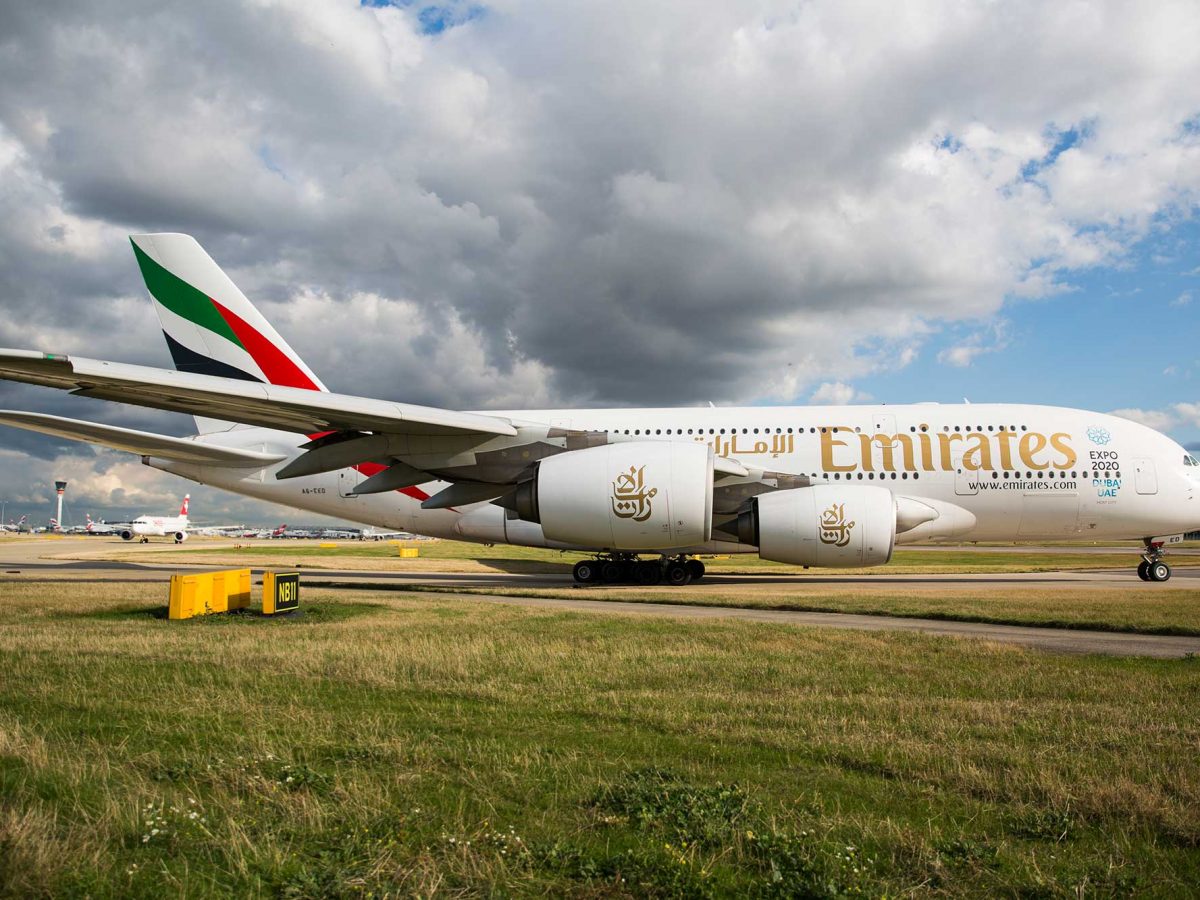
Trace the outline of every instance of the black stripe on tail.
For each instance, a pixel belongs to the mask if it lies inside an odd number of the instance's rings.
[[[181,344],[164,331],[164,335],[177,370],[183,372],[257,382],[262,383],[262,379],[226,363],[201,355]]]

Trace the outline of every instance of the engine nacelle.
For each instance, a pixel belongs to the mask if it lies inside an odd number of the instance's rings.
[[[134,534],[132,530],[128,529],[123,529],[125,530],[120,531],[120,536],[122,540],[126,541],[130,541],[134,539]]]
[[[180,530],[180,531],[175,532],[173,536],[176,544],[182,543],[187,540],[189,534],[185,531]]]
[[[663,550],[704,544],[711,538],[711,512],[714,463],[711,448],[703,444],[643,441],[611,444],[568,452],[541,460],[503,502],[525,521],[540,523],[546,540],[596,549],[635,551]]]
[[[896,536],[897,501],[888,489],[876,486],[822,484],[759,495],[753,499],[751,509],[741,514],[737,521],[739,538],[744,543],[758,545],[760,558],[792,564],[825,567],[864,567],[884,564],[890,560]]]

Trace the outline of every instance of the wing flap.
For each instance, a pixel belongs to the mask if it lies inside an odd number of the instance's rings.
[[[233,379],[23,350],[0,350],[0,378],[68,390],[79,395],[307,434],[328,431],[364,431],[411,435],[486,435],[515,436],[518,432],[508,420],[497,417]]]
[[[45,414],[0,410],[0,424],[70,439],[100,444],[115,449],[135,453],[139,455],[228,467],[261,467],[280,461],[285,456],[234,448],[223,447],[198,441]]]

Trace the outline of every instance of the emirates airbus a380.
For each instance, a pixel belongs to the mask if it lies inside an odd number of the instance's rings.
[[[152,467],[237,493],[371,525],[445,538],[587,551],[595,557],[576,564],[576,580],[684,584],[703,575],[700,553],[756,553],[763,559],[806,566],[855,567],[886,564],[897,544],[934,541],[1095,540],[1139,539],[1145,543],[1138,574],[1149,582],[1170,578],[1163,549],[1200,525],[1200,465],[1177,442],[1140,424],[1095,412],[1019,404],[802,407],[522,410],[462,412],[331,393],[192,237],[180,234],[133,235],[133,248],[175,365],[175,371],[26,350],[0,351],[0,377],[69,391],[83,396],[193,414],[200,434],[179,438],[29,412],[0,411],[0,423],[134,452]]]

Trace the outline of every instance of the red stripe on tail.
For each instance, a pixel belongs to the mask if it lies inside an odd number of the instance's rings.
[[[225,321],[233,331],[242,345],[260,367],[271,384],[313,390],[321,390],[316,383],[286,355],[253,327],[236,314],[213,299],[213,304]]]

